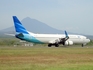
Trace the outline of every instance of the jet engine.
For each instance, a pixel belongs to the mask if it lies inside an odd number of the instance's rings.
[[[65,45],[73,45],[73,41],[65,41]]]

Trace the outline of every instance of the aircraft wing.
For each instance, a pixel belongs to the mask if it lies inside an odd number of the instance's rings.
[[[54,43],[58,44],[62,44],[65,45],[65,43],[69,38],[69,37],[66,31],[65,32],[65,37],[63,38],[58,38],[50,41],[48,42],[54,44]]]

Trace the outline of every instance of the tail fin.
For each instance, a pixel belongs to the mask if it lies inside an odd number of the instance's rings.
[[[13,18],[15,29],[17,33],[23,33],[28,34],[28,32],[27,31],[21,23],[16,16],[13,16]]]

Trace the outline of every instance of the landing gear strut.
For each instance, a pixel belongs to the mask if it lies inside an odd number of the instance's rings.
[[[84,44],[82,44],[82,47],[84,47]]]

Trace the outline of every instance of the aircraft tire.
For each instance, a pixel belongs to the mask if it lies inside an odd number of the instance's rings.
[[[51,47],[53,45],[49,44],[48,43],[48,47]]]
[[[82,47],[84,47],[84,44],[82,44]]]
[[[55,47],[59,47],[59,44],[55,44]]]

